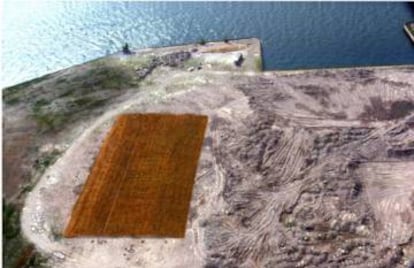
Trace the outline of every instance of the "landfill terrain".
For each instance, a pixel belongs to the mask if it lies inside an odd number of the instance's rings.
[[[126,54],[120,53],[61,71],[34,81],[3,90],[4,194],[10,202],[20,205],[22,239],[43,257],[45,267],[181,267],[241,267],[245,268],[262,267],[414,267],[414,66],[398,66],[288,71],[262,71],[261,42],[255,38],[132,51]],[[100,148],[116,117],[125,113],[146,113],[199,114],[208,116],[208,124],[195,180],[184,239],[162,237],[92,237],[64,238],[62,234]]]

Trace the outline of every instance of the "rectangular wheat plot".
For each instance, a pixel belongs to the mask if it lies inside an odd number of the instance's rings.
[[[81,236],[136,236],[140,235],[151,236],[184,237],[185,229],[194,180],[208,117],[197,115],[131,114],[119,116],[103,144],[94,165],[82,191],[74,207],[69,223],[64,232],[64,236],[68,237]]]

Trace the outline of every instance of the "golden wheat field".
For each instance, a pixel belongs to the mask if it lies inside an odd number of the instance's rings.
[[[152,114],[127,114],[118,117],[106,138],[97,157],[82,191],[73,209],[70,220],[64,232],[64,237],[85,236],[155,236],[180,237],[184,236],[194,180],[207,122],[207,116],[184,114],[186,115]]]

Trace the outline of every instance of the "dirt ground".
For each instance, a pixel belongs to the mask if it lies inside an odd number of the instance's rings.
[[[151,87],[110,110],[94,121],[45,174],[26,200],[22,221],[23,232],[43,251],[52,255],[53,267],[185,267],[345,267],[406,267],[413,258],[413,227],[414,208],[411,203],[414,193],[414,155],[413,151],[414,131],[412,124],[414,114],[410,104],[402,104],[409,107],[402,112],[392,108],[403,101],[414,103],[414,90],[413,69],[409,67],[391,68],[381,69],[361,69],[312,71],[296,74],[269,72],[262,74],[244,74],[207,71],[196,76],[191,73],[172,72],[168,82],[155,71]],[[184,239],[142,238],[99,238],[95,237],[66,239],[59,236],[67,222],[72,207],[86,178],[104,137],[117,114],[128,112],[159,112],[208,114],[209,124],[200,160]],[[383,110],[377,112],[378,97],[381,101]]]
[[[199,72],[217,71],[261,71],[261,54],[260,41],[256,39],[242,39],[228,42],[213,42],[203,45],[193,44],[173,47],[151,48],[134,51],[132,55],[116,54],[57,72],[49,75],[8,88],[3,91],[4,115],[3,114],[4,151],[7,157],[3,157],[3,195],[6,199],[16,201],[22,194],[22,188],[26,185],[34,184],[44,170],[36,170],[36,161],[41,160],[39,155],[42,147],[57,144],[69,144],[80,135],[84,124],[93,121],[113,105],[119,105],[138,91],[147,89],[153,78],[147,76],[161,68],[167,69],[158,75],[167,75],[173,78],[172,73],[194,72],[195,81]],[[232,47],[232,52],[214,53],[208,51],[223,47]],[[235,66],[233,62],[238,59],[239,55],[244,55],[244,63],[239,67]],[[176,83],[171,83],[178,87],[183,85]],[[190,55],[188,59],[184,57],[185,53]],[[181,81],[186,84],[192,81]],[[66,148],[59,148],[61,152]]]
[[[158,66],[158,60],[139,69],[139,75],[146,75],[138,90],[119,91],[116,100],[106,105],[100,110],[73,123],[58,134],[48,148],[65,148],[55,163],[46,169],[40,180],[26,198],[21,221],[23,233],[43,254],[50,256],[49,264],[53,267],[246,267],[407,267],[414,262],[414,185],[414,124],[414,68],[410,66],[379,68],[358,68],[331,70],[314,70],[295,72],[257,72],[258,46],[220,54],[206,44],[211,53],[193,52],[184,67]],[[144,237],[89,237],[66,239],[61,235],[104,138],[117,115],[130,112],[145,113],[188,113],[208,115],[209,121],[197,173],[184,239]],[[246,66],[239,68],[232,64],[242,53]],[[167,53],[168,48],[157,50],[146,50],[147,55]]]

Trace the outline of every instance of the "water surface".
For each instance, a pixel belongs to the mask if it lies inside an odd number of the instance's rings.
[[[3,4],[2,24],[2,86],[11,85],[118,51],[124,42],[138,48],[196,42],[201,39],[216,40],[255,37],[262,39],[265,70],[308,68],[339,67],[370,65],[414,64],[414,47],[403,31],[403,23],[414,19],[414,5],[409,3],[333,2],[258,2],[250,3],[246,2],[232,3],[228,2],[180,3],[103,2],[19,2],[7,0]]]

